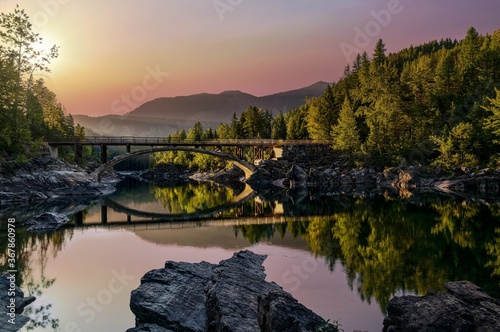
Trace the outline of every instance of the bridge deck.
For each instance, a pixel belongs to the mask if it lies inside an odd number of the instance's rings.
[[[76,144],[87,145],[125,145],[148,146],[168,146],[172,145],[179,146],[272,146],[295,145],[319,145],[332,144],[332,140],[286,140],[264,139],[206,139],[198,140],[186,139],[182,140],[165,137],[133,137],[127,136],[115,137],[93,136],[88,136],[80,140],[70,140],[55,138],[46,140],[48,144],[54,146],[72,145]]]

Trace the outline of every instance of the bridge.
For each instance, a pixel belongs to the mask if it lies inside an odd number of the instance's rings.
[[[124,136],[120,137],[88,136],[80,140],[48,139],[46,143],[53,157],[58,157],[58,147],[63,146],[70,146],[74,148],[75,154],[75,163],[79,161],[82,157],[83,146],[100,146],[101,167],[96,172],[98,181],[100,181],[102,174],[120,162],[139,155],[168,151],[183,151],[206,154],[230,161],[245,172],[246,179],[255,171],[254,161],[269,158],[282,158],[284,146],[331,146],[332,140],[285,140],[263,139],[203,139],[199,140],[157,137],[136,137]],[[127,154],[116,157],[109,162],[107,156],[109,146],[124,146]],[[247,161],[245,157],[248,151],[253,151],[253,164]],[[132,146],[147,147],[147,148],[132,152]],[[231,151],[232,153],[224,152],[223,147]]]

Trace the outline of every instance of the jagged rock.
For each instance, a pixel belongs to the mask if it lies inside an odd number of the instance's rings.
[[[480,288],[468,281],[449,282],[445,286],[446,292],[429,291],[424,297],[411,296],[396,297],[390,300],[387,310],[389,315],[384,321],[384,331],[391,332],[402,332],[419,331],[427,332],[468,331],[489,332],[500,331],[500,301],[491,297]]]
[[[334,331],[334,327],[296,301],[291,295],[285,292],[277,284],[266,282],[264,268],[262,264],[266,257],[249,251],[242,251],[234,254],[232,258],[222,261],[217,265],[204,262],[192,264],[167,261],[164,269],[150,271],[142,278],[140,286],[132,292],[130,306],[136,317],[136,327],[127,332],[157,331],[159,332],[176,331],[202,332],[207,331],[267,331],[272,332],[293,331],[314,331],[320,327],[326,327],[323,331]]]
[[[33,202],[38,202],[53,198],[65,196],[93,196],[97,197],[114,192],[114,183],[96,183],[94,177],[81,168],[58,159],[45,156],[39,156],[28,163],[18,168],[10,174],[0,180],[0,204],[10,203]],[[112,182],[116,182],[115,178]]]
[[[0,274],[0,332],[5,332],[18,331],[29,321],[28,317],[21,315],[25,307],[29,305],[37,299],[34,297],[25,297],[23,292],[15,283],[15,279],[9,278],[12,275],[6,274]],[[10,309],[11,299],[14,299],[14,306]],[[12,291],[15,296],[10,296]]]
[[[45,233],[49,233],[55,231],[69,222],[69,218],[65,215],[51,212],[47,212],[40,215],[32,219],[25,222],[25,226],[28,226],[27,230],[30,232],[42,234]]]
[[[304,169],[299,166],[295,165],[293,165],[289,172],[287,174],[287,178],[290,179],[292,188],[301,188],[306,187],[309,180],[309,176],[304,170]]]
[[[253,189],[257,189],[268,186],[272,185],[272,182],[275,181],[268,170],[264,168],[257,168],[255,172],[246,180],[246,183],[252,187]]]

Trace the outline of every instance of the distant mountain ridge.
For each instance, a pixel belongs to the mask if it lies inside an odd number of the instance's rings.
[[[84,115],[74,115],[75,122],[85,127],[89,134],[116,136],[166,136],[175,130],[191,128],[196,121],[200,121],[205,128],[211,127],[215,130],[220,123],[228,123],[235,112],[238,116],[250,106],[255,106],[270,110],[275,116],[280,111],[286,112],[304,104],[306,97],[316,97],[321,95],[329,84],[325,82],[318,82],[303,88],[260,97],[236,90],[223,92],[218,94],[201,93],[187,96],[169,97],[158,98],[147,102],[125,115],[107,115],[100,117],[91,117]]]

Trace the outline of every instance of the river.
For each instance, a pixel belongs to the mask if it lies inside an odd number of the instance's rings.
[[[469,280],[483,288],[492,296],[500,298],[500,204],[495,201],[462,198],[449,195],[421,194],[402,201],[382,195],[323,195],[311,192],[281,192],[260,196],[248,195],[244,187],[234,190],[207,183],[189,184],[172,188],[161,188],[153,184],[127,179],[118,184],[116,192],[107,198],[82,205],[73,201],[71,225],[49,235],[32,235],[21,228],[17,229],[17,247],[18,279],[25,294],[37,296],[37,300],[24,312],[33,319],[22,331],[123,331],[134,326],[134,317],[129,308],[130,292],[140,284],[140,278],[149,270],[162,267],[166,260],[196,262],[204,260],[213,263],[229,258],[236,251],[247,249],[268,256],[264,264],[268,280],[276,282],[302,303],[326,319],[338,322],[345,331],[381,331],[387,303],[394,295],[423,294],[430,289],[441,289],[446,281]],[[26,208],[9,207],[8,215],[26,215]],[[0,242],[0,252],[6,253],[7,243],[5,239]],[[6,228],[2,211],[2,234]],[[54,211],[63,204],[54,202]],[[0,261],[5,266],[5,253]]]

